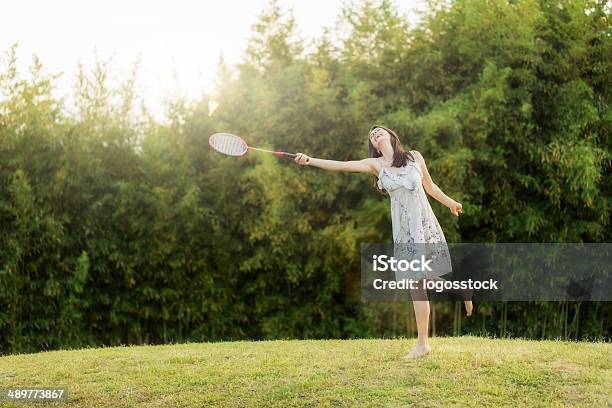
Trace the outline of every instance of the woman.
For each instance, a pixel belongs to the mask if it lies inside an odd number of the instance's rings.
[[[394,131],[382,126],[374,126],[369,133],[369,144],[370,158],[356,161],[338,161],[313,158],[299,152],[295,159],[298,164],[312,166],[327,170],[334,171],[369,173],[376,177],[378,188],[390,194],[394,245],[394,258],[399,253],[406,257],[405,249],[414,247],[420,243],[432,244],[450,260],[444,235],[423,190],[448,208],[457,217],[462,211],[462,204],[448,197],[432,180],[422,155],[417,151],[408,152],[403,149],[398,136]],[[404,357],[415,358],[427,355],[431,350],[428,341],[428,332],[430,308],[429,301],[415,299],[426,299],[426,292],[422,288],[418,291],[411,291],[418,330],[418,340],[416,346]],[[472,312],[472,301],[464,301],[467,315],[470,316]],[[450,271],[441,269],[435,277]]]

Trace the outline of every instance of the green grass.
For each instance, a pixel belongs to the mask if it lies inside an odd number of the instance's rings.
[[[207,343],[156,346],[141,346],[58,351],[0,357],[0,386],[21,386],[26,387],[63,386],[69,389],[69,402],[42,405],[85,407],[112,406],[171,407],[176,406],[390,406],[419,406],[428,407],[451,406],[608,406],[612,405],[612,345],[604,343],[587,343],[490,339],[474,337],[432,338],[433,353],[425,358],[407,362],[400,359],[414,343],[413,339],[380,340],[276,341]],[[2,406],[25,407],[22,403],[6,403]]]

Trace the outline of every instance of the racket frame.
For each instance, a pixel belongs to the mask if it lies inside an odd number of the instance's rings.
[[[219,153],[229,156],[235,157],[239,157],[245,155],[248,151],[250,149],[274,154],[278,157],[282,157],[290,159],[294,159],[296,156],[296,154],[279,151],[275,151],[259,148],[248,146],[245,140],[238,136],[234,134],[223,132],[219,132],[211,135],[208,140],[210,148]],[[238,139],[245,148],[243,152],[239,154],[232,154],[220,151],[214,146],[213,142],[213,138],[218,135],[229,135],[234,138]]]

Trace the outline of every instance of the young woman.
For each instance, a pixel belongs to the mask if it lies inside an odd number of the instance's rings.
[[[448,197],[432,180],[422,155],[414,150],[408,152],[403,149],[398,136],[393,130],[382,126],[374,126],[369,133],[368,145],[371,158],[355,161],[338,161],[313,158],[299,152],[295,160],[298,164],[318,167],[325,170],[350,172],[369,173],[376,177],[378,188],[385,191],[390,195],[394,246],[394,258],[404,248],[413,247],[417,244],[431,244],[449,258],[445,237],[423,190],[451,210],[452,215],[458,216],[462,211],[462,204]],[[413,358],[424,356],[431,351],[428,341],[428,333],[430,305],[422,288],[420,291],[411,291],[418,330],[418,340],[416,346],[404,357]],[[470,316],[472,311],[472,301],[464,301],[467,315]],[[449,270],[441,270],[437,276],[449,272]]]

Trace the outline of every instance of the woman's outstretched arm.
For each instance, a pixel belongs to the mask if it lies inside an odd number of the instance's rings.
[[[423,176],[423,186],[426,192],[435,199],[450,209],[453,214],[457,216],[462,212],[462,204],[449,197],[434,183],[429,173],[424,159],[420,152],[416,151],[416,159]]]
[[[378,175],[379,168],[377,168],[377,160],[373,158],[367,158],[362,160],[348,161],[341,161],[313,158],[301,153],[297,153],[295,160],[297,164],[312,166],[331,171],[367,173]]]

